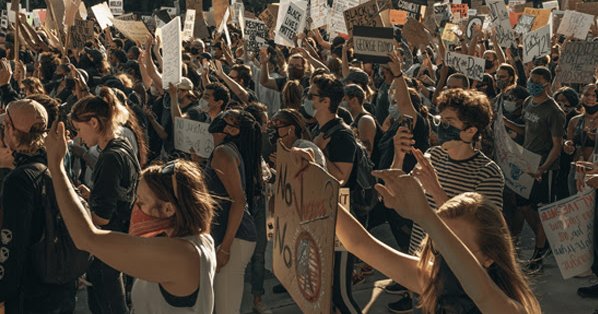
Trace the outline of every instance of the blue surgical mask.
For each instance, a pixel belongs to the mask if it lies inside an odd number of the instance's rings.
[[[397,105],[391,104],[388,109],[388,116],[395,121],[399,119],[400,113]]]
[[[460,134],[463,131],[445,122],[442,121],[438,124],[437,129],[437,133],[440,144],[442,144],[449,141],[462,141]]]
[[[545,89],[543,84],[536,83],[531,81],[532,80],[528,80],[527,83],[527,88],[531,96],[539,96],[544,92],[544,88]]]
[[[311,99],[305,99],[302,105],[302,106],[305,111],[305,113],[311,117],[314,117],[315,115],[315,109],[313,105],[313,103]]]

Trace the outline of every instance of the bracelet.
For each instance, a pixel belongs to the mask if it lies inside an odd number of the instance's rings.
[[[399,75],[394,76],[395,80],[397,78],[401,78],[403,76],[403,72],[401,71]]]

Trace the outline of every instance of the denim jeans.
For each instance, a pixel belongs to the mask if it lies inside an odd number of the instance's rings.
[[[122,274],[99,260],[95,258],[87,273],[87,279],[94,286],[88,287],[88,304],[90,311],[94,314],[122,314],[129,313],[125,300],[125,295]]]
[[[262,296],[265,292],[264,287],[265,265],[265,252],[267,243],[266,224],[266,197],[262,195],[255,199],[256,208],[254,213],[252,213],[256,229],[257,237],[256,246],[251,261],[251,268],[250,266],[251,276],[252,294],[255,296]]]

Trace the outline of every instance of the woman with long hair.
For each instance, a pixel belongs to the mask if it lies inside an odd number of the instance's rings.
[[[336,233],[343,245],[352,253],[410,290],[420,295],[419,307],[426,313],[542,313],[539,304],[516,261],[514,249],[507,226],[500,209],[479,193],[466,193],[458,195],[444,203],[437,212],[430,208],[420,184],[415,178],[398,170],[375,171],[376,176],[385,181],[384,185],[377,184],[376,189],[382,197],[386,206],[395,209],[401,216],[409,218],[420,225],[429,233],[422,245],[418,256],[411,256],[392,249],[372,236],[342,207],[338,211]]]
[[[176,160],[161,166],[151,166],[142,172],[137,192],[137,198],[132,216],[130,234],[97,228],[92,217],[81,204],[77,195],[66,174],[63,161],[67,148],[67,141],[64,124],[60,122],[53,125],[46,139],[49,166],[59,208],[70,235],[78,248],[89,252],[107,264],[136,278],[132,291],[132,309],[138,313],[212,313],[214,296],[212,287],[216,265],[213,241],[209,233],[214,210],[213,201],[204,183],[201,170],[192,162]]]
[[[253,219],[250,214],[250,209],[254,208],[255,196],[261,193],[262,186],[261,157],[262,136],[259,124],[250,113],[234,109],[226,111],[217,116],[210,125],[209,132],[213,134],[215,147],[208,161],[205,171],[208,189],[213,195],[217,196],[218,206],[212,228],[212,233],[216,246],[218,272],[216,276],[214,285],[215,293],[215,312],[220,313],[239,313],[243,292],[243,282],[245,269],[251,258],[256,244],[256,231]]]
[[[89,147],[97,146],[99,152],[91,178],[91,188],[80,186],[83,196],[88,199],[91,210],[91,217],[94,224],[104,230],[123,232],[128,231],[140,169],[139,162],[129,141],[121,137],[122,127],[129,119],[129,112],[116,98],[112,92],[103,92],[102,97],[96,96],[88,96],[76,102],[71,109],[70,121],[80,140]],[[90,309],[93,313],[124,313],[128,311],[125,301],[125,295],[121,275],[119,271],[97,259],[92,264],[87,274],[89,281],[93,284],[88,289],[88,301]]]

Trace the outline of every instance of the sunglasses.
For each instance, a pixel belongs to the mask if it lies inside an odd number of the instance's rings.
[[[173,188],[172,194],[176,203],[178,203],[177,190],[177,183],[175,174],[176,166],[176,160],[172,160],[163,165],[161,170],[161,174],[164,176],[170,176],[172,183],[172,190]]]

